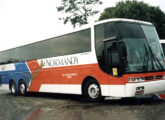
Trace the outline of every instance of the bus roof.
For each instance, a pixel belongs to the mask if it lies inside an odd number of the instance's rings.
[[[109,22],[115,22],[119,21],[120,23],[120,21],[125,22],[130,22],[144,24],[152,25],[153,24],[148,22],[142,21],[141,21],[130,19],[116,18],[112,18],[114,19],[108,19],[104,20],[91,23],[90,23],[86,25],[80,26],[82,27],[77,28],[65,33],[55,35],[54,37],[46,38],[48,39],[41,40],[34,42],[23,45],[18,46],[9,48],[10,49],[2,50],[0,52],[8,50],[19,47],[35,43],[40,42],[54,38],[58,37],[72,33],[80,31],[86,29],[93,27],[92,26],[101,24]]]
[[[128,22],[139,23],[143,24],[154,25],[152,23],[143,21],[136,20],[130,19],[118,18],[114,18],[112,19],[108,19],[96,22],[94,25],[100,24],[108,22],[114,22],[119,21],[120,23],[120,21],[124,22]]]
[[[92,26],[101,24],[109,22],[119,22],[117,21],[121,22],[119,21],[124,22],[129,22],[142,24],[153,25],[152,23],[143,21],[136,20],[130,19],[118,18],[114,18],[112,19],[108,19],[95,22],[84,25],[78,28],[74,29],[71,31],[61,34],[56,35],[55,37],[57,37],[68,34],[80,31],[86,29],[93,27]]]

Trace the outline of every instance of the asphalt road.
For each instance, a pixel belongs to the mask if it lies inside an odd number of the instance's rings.
[[[116,100],[107,100],[99,102],[94,103],[86,101],[85,99],[80,96],[66,95],[54,94],[50,94],[40,93],[42,94],[35,93],[31,93],[24,97],[22,96],[14,96],[5,91],[0,91],[0,120],[165,120],[165,101],[161,100],[155,100],[150,98],[140,99],[135,98]]]

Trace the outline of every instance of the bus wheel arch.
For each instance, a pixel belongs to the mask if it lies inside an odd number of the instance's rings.
[[[101,88],[99,83],[94,77],[90,76],[89,76],[85,78],[82,83],[82,95],[86,97],[89,101],[98,101],[102,99],[103,98],[101,92]]]
[[[20,79],[18,83],[18,89],[19,95],[23,95],[22,96],[26,95],[27,91],[27,84],[25,80],[24,79]]]

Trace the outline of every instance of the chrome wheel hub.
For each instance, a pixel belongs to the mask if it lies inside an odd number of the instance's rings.
[[[20,86],[20,93],[23,94],[25,93],[25,86],[26,85],[22,84]]]
[[[91,84],[88,89],[88,93],[91,98],[97,98],[99,96],[100,90],[98,85],[96,84]]]
[[[16,91],[15,85],[13,84],[11,88],[11,92],[14,94]]]

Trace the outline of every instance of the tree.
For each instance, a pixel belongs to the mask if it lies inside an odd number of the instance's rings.
[[[99,0],[61,0],[61,5],[57,7],[58,12],[64,12],[65,15],[66,13],[66,17],[59,18],[59,19],[64,21],[64,24],[68,23],[66,22],[71,22],[71,24],[75,27],[77,25],[82,26],[80,25],[86,24],[88,23],[88,19],[89,17],[94,15],[98,13],[100,11],[94,10],[93,11],[93,6],[97,4],[99,5],[103,3]]]
[[[146,21],[150,22],[154,24],[158,32],[160,38],[163,39],[165,38],[165,13],[158,7],[151,6],[143,2],[139,2],[135,0],[132,1],[128,0],[127,1],[123,2],[125,1],[118,2],[116,5],[116,7],[111,7],[104,9],[104,11],[99,18],[99,20],[102,20],[110,18],[123,18],[134,19],[139,20]]]

